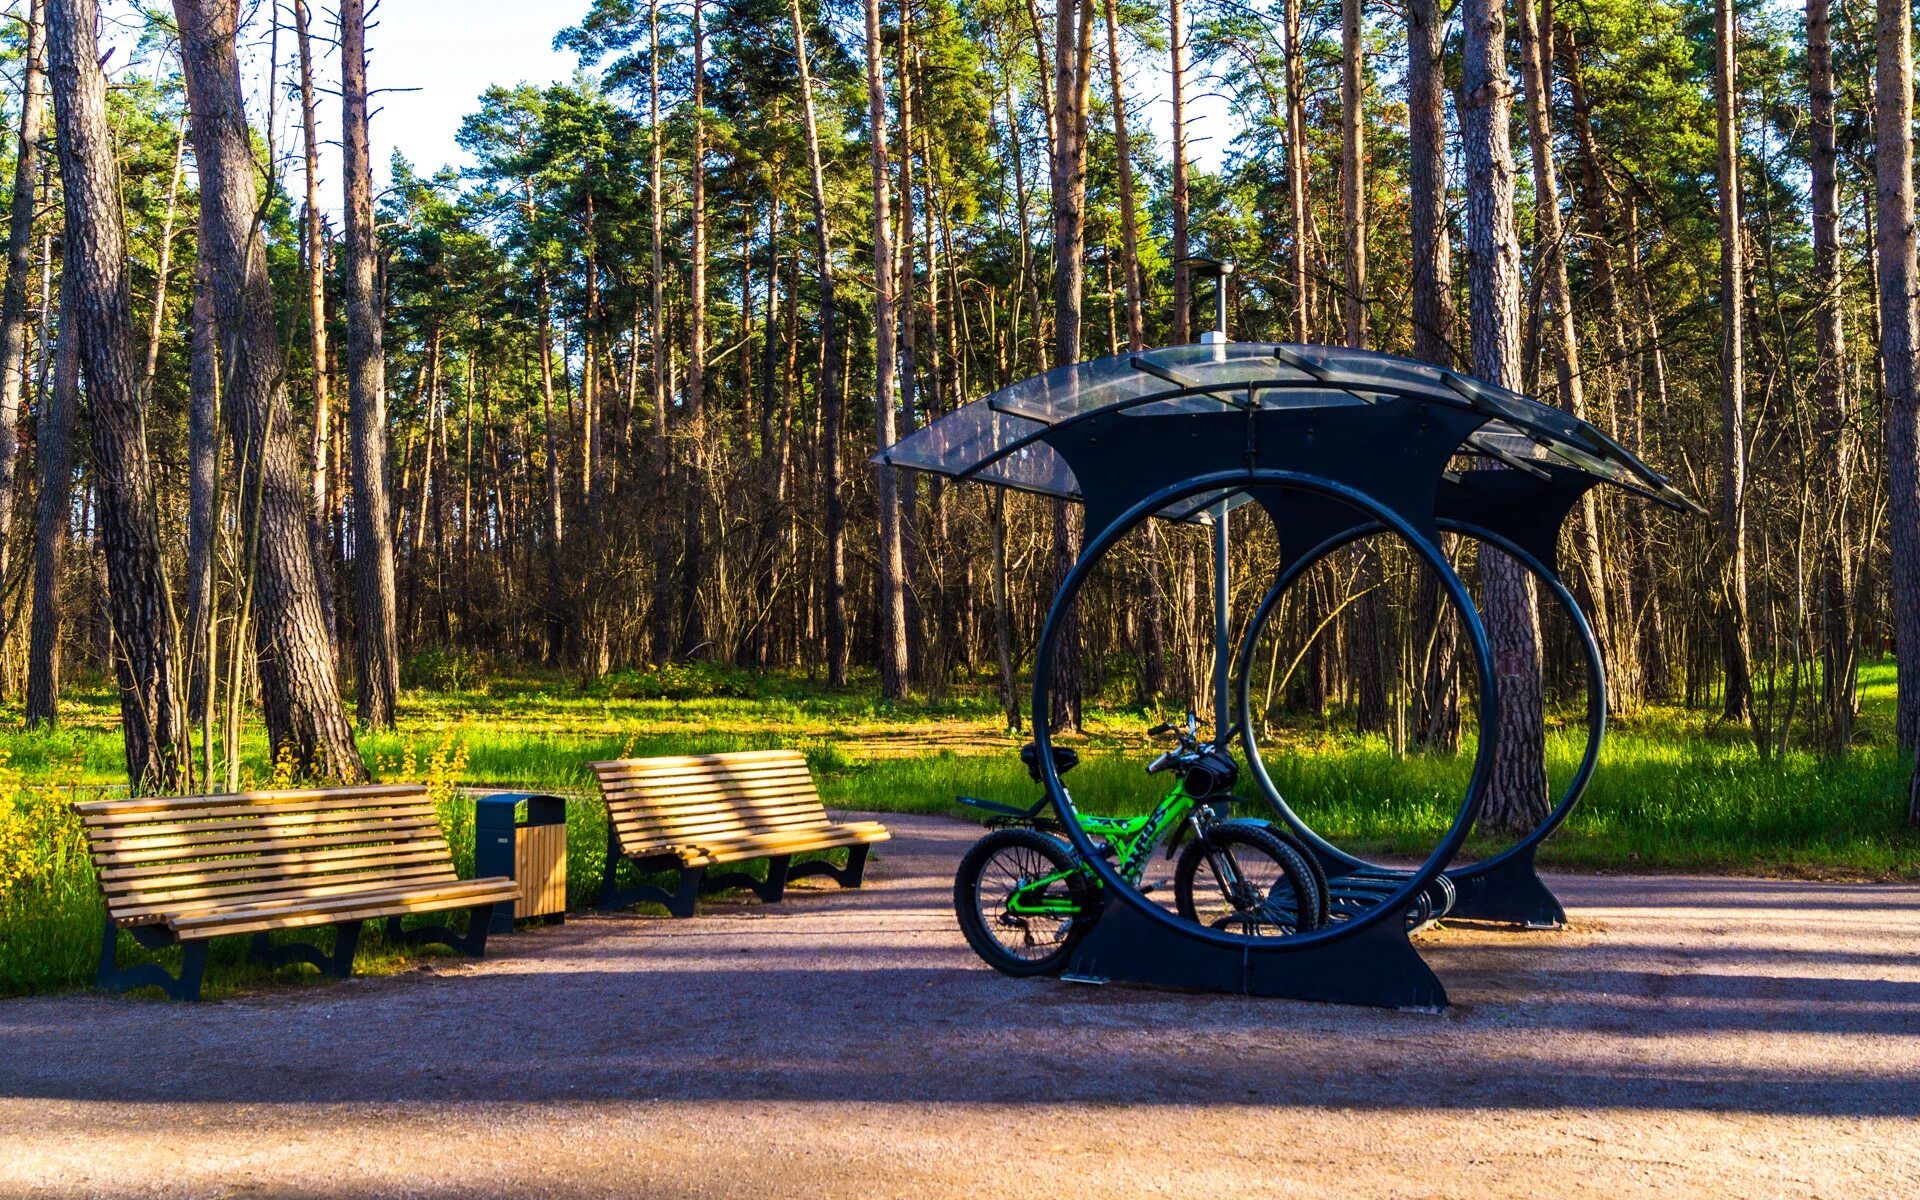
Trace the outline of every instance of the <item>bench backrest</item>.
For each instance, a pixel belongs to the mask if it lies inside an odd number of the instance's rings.
[[[829,826],[829,822],[802,753],[788,749],[591,763],[609,810],[609,819],[623,849],[634,856],[670,847],[750,835]]]
[[[425,787],[415,783],[182,797],[136,797],[76,803],[112,919],[126,925],[162,922],[173,916],[269,895],[333,896],[393,882],[430,883],[456,879],[450,851]]]

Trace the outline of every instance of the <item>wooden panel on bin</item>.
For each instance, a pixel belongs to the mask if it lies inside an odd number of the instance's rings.
[[[516,905],[515,915],[520,918],[551,915],[564,912],[566,905],[566,825],[556,824],[517,827],[515,876],[520,888],[520,898]]]

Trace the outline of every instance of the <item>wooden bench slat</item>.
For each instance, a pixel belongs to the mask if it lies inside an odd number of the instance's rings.
[[[355,903],[349,902],[259,914],[245,918],[226,915],[184,918],[174,926],[180,937],[193,939],[335,923],[344,920],[361,920],[511,901],[518,893],[511,880],[463,880],[468,889],[440,894]]]
[[[212,818],[238,819],[259,815],[375,808],[400,803],[411,803],[431,808],[424,789],[413,788],[410,796],[351,797],[279,806],[260,804],[245,806],[223,806],[203,804],[209,797],[179,798],[177,802],[184,807],[90,814],[84,816],[83,824],[90,828],[125,828],[152,821],[173,821]]]
[[[812,777],[800,759],[792,762],[769,762],[741,770],[665,770],[661,772],[625,772],[598,777],[602,787],[673,787],[682,783],[725,783],[730,780],[748,784],[758,780],[808,780]]]
[[[489,880],[432,881],[408,883],[373,883],[356,890],[323,897],[273,896],[250,898],[242,901],[199,906],[169,919],[175,928],[200,927],[295,911],[336,911],[399,899],[429,899],[480,894],[511,899],[517,892],[517,886],[510,880],[497,878]]]
[[[292,847],[409,840],[413,831],[439,827],[435,817],[417,817],[409,819],[386,820],[329,826],[309,832],[303,829],[238,830],[228,834],[215,831],[161,838],[153,842],[101,846],[93,852],[97,864],[116,864],[167,859],[183,861],[213,856],[226,856]]]
[[[652,847],[697,840],[703,837],[755,837],[764,833],[792,833],[796,835],[817,829],[834,829],[832,822],[814,822],[709,822],[695,826],[643,826],[620,829],[620,844],[629,847]]]
[[[323,788],[219,794],[190,797],[172,797],[156,796],[114,798],[74,803],[73,807],[84,815],[117,813],[132,813],[170,809],[187,803],[197,807],[228,809],[238,806],[254,805],[272,807],[353,801],[357,798],[379,799],[410,794],[427,795],[427,788],[422,784],[397,783],[364,785],[345,788]]]
[[[805,755],[798,751],[785,749],[727,752],[719,754],[684,756],[670,756],[590,762],[587,766],[597,774],[626,770],[660,770],[693,766],[725,766],[775,760],[790,760],[805,761]]]
[[[650,766],[643,763],[602,768],[594,773],[601,782],[610,784],[632,781],[687,779],[753,778],[760,776],[806,772],[809,768],[803,757],[794,756],[788,758],[743,763],[720,763],[662,768]]]
[[[752,780],[711,780],[675,781],[670,784],[651,785],[621,784],[603,785],[602,792],[607,799],[650,798],[663,800],[692,799],[723,792],[750,795],[791,790],[815,792],[814,783],[804,775],[795,773]]]
[[[103,891],[109,899],[136,894],[157,894],[201,887],[238,887],[243,884],[278,884],[303,881],[324,882],[331,878],[346,878],[370,872],[401,870],[430,866],[452,871],[451,857],[431,849],[382,847],[374,847],[359,856],[288,865],[251,872],[187,872],[102,880]]]
[[[816,796],[791,796],[750,801],[742,800],[731,802],[724,800],[673,805],[608,805],[611,819],[627,822],[701,818],[714,815],[777,815],[790,812],[808,812],[824,815],[824,808]]]
[[[128,845],[148,839],[240,830],[295,830],[375,820],[399,820],[437,817],[431,805],[418,804],[366,809],[331,810],[318,812],[302,811],[277,814],[218,819],[158,822],[149,824],[110,826],[94,832],[93,840],[102,844]]]
[[[644,817],[624,816],[614,819],[614,825],[624,835],[658,830],[763,827],[797,827],[824,826],[831,823],[822,810],[816,809],[770,813],[677,814],[661,817]]]
[[[259,881],[236,885],[188,888],[171,891],[127,893],[109,902],[109,912],[117,921],[134,921],[140,918],[195,910],[197,902],[237,897],[306,894],[320,896],[366,887],[371,882],[447,882],[458,880],[451,866],[444,864],[425,864],[417,866],[385,871],[312,877],[302,885],[287,879]]]
[[[758,847],[797,847],[802,850],[816,848],[832,848],[853,841],[886,840],[884,827],[854,825],[850,826],[830,826],[802,831],[784,832],[735,833],[663,840],[652,845],[652,852],[687,850],[729,850]]]
[[[280,874],[309,873],[334,869],[329,863],[348,858],[386,859],[396,862],[451,856],[445,840],[437,837],[377,846],[353,846],[219,860],[205,860],[187,864],[164,864],[106,868],[98,873],[104,881],[176,876],[185,882],[238,880],[240,872],[250,872],[252,877],[269,877]],[[269,871],[264,868],[284,868],[278,871]]]
[[[889,834],[845,827],[837,827],[806,838],[758,837],[720,840],[667,847],[658,852],[674,853],[688,865],[700,865],[788,855],[889,840]]]
[[[656,826],[701,826],[715,822],[815,822],[822,825],[828,823],[828,811],[820,805],[820,800],[801,804],[784,804],[778,808],[708,808],[703,812],[682,812],[673,809],[667,812],[627,811],[608,814],[613,825],[623,829],[641,829]]]

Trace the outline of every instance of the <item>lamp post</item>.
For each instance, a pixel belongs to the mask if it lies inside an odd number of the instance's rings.
[[[1214,725],[1216,744],[1224,744],[1229,724],[1229,669],[1230,631],[1229,591],[1230,507],[1224,498],[1213,513],[1214,569],[1214,606],[1216,645],[1214,672]],[[1202,256],[1193,256],[1183,260],[1201,276],[1215,279],[1215,328],[1202,332],[1200,344],[1218,347],[1214,353],[1224,361],[1227,342],[1227,282],[1235,270],[1234,262]]]

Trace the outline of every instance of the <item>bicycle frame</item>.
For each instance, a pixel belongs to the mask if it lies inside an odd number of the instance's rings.
[[[1191,817],[1198,803],[1187,793],[1183,781],[1176,781],[1172,789],[1150,813],[1133,817],[1080,816],[1081,826],[1091,836],[1101,838],[1115,851],[1115,870],[1131,885],[1138,886],[1150,858],[1168,830],[1179,831]],[[1077,874],[1093,877],[1093,871],[1083,863],[1069,870],[1051,873],[1028,882],[1010,895],[1006,907],[1011,915],[1060,917],[1079,915],[1079,907],[1069,897],[1047,896],[1047,889]]]

